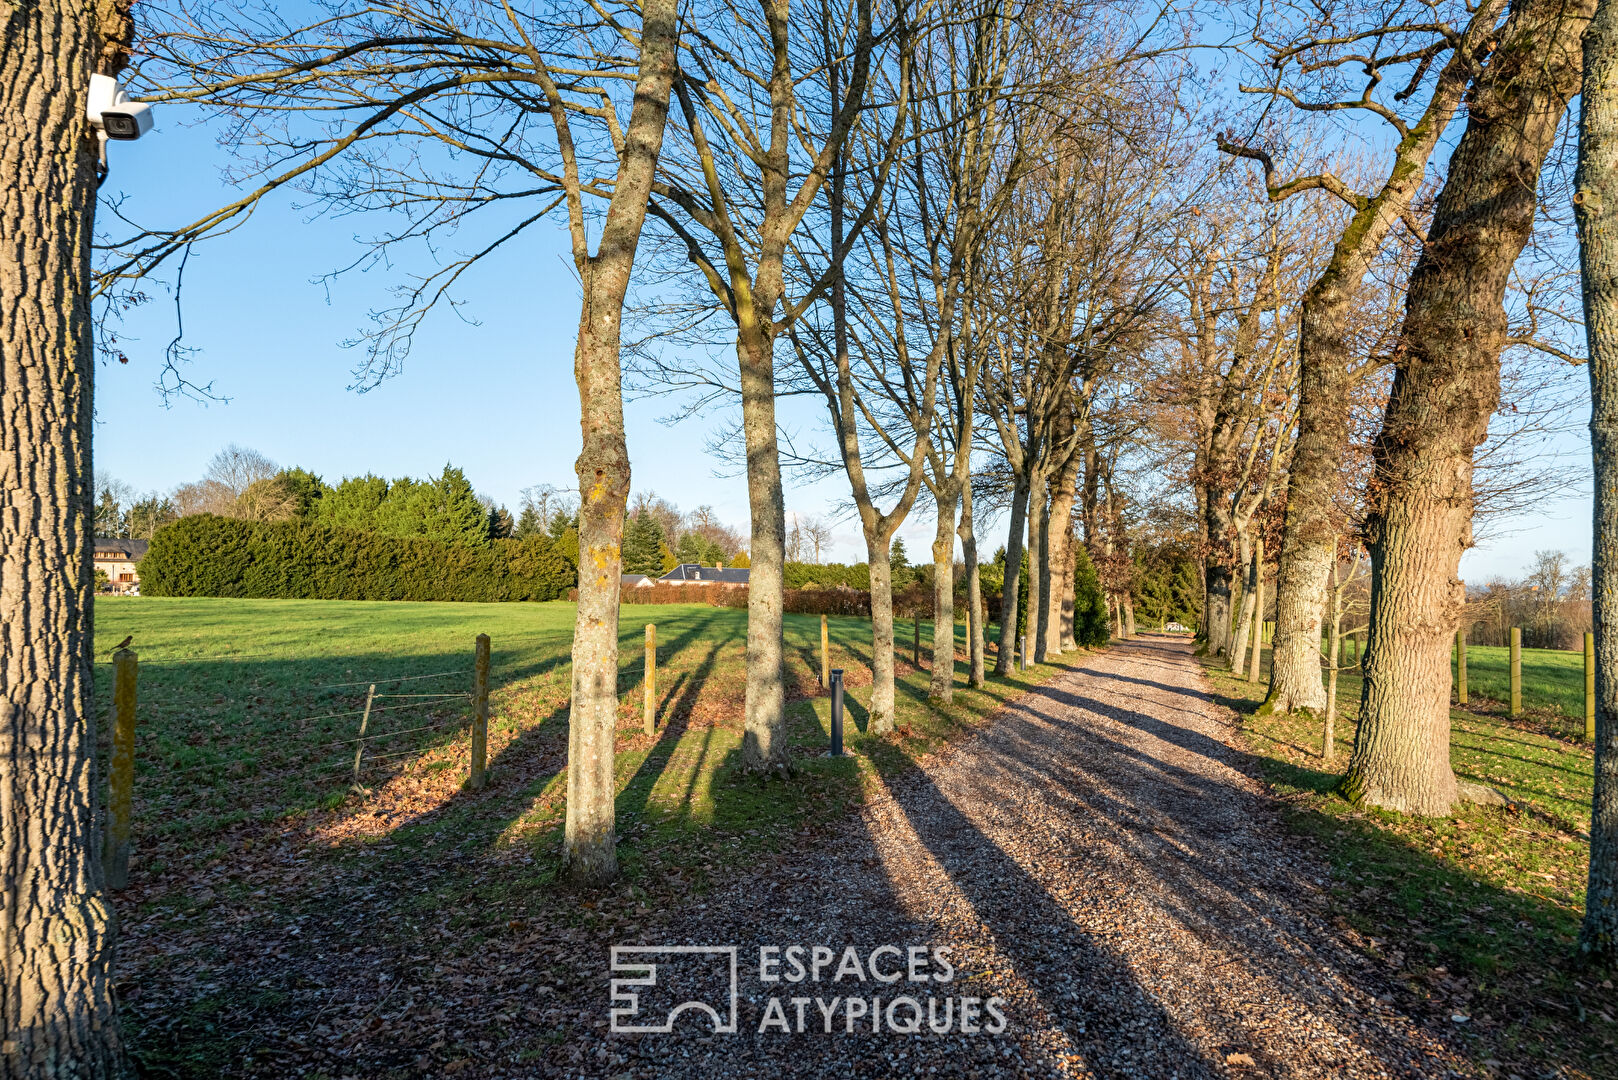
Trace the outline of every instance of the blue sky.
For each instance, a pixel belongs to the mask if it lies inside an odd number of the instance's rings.
[[[479,265],[460,312],[436,312],[422,329],[403,372],[364,394],[348,389],[359,353],[339,344],[355,335],[400,279],[399,268],[352,274],[327,287],[312,280],[355,258],[355,220],[311,219],[277,197],[235,234],[197,247],[187,270],[185,289],[186,342],[199,349],[188,374],[230,400],[205,404],[165,400],[154,390],[164,346],[175,330],[172,297],[158,289],[153,303],[130,318],[122,333],[130,363],[103,362],[97,369],[96,466],[146,492],[199,477],[212,454],[230,441],[258,449],[283,465],[303,466],[331,480],[370,471],[390,476],[435,474],[447,461],[463,468],[479,490],[515,508],[521,488],[543,482],[571,488],[579,442],[576,392],[570,367],[579,299],[562,228],[530,232],[527,243]],[[113,144],[107,191],[125,194],[125,212],[146,223],[169,225],[191,220],[229,196],[218,174],[224,157],[205,131],[180,125],[176,107],[164,106],[155,132],[135,144]],[[746,529],[746,485],[740,476],[715,476],[721,466],[704,450],[712,418],[662,425],[671,403],[667,399],[632,402],[627,411],[635,489],[653,489],[686,509],[710,503],[722,519]],[[1589,498],[1583,496],[1546,504],[1536,514],[1502,524],[1462,562],[1467,579],[1516,574],[1539,548],[1561,548],[1582,563],[1590,559]],[[788,510],[830,516],[846,496],[846,483],[834,477],[787,489]],[[856,521],[842,521],[831,557],[848,560],[864,557]],[[931,522],[913,518],[901,532],[914,558],[931,544]],[[801,401],[784,409],[785,422],[802,431],[819,419]],[[989,552],[1003,541],[990,533]],[[1577,437],[1562,440],[1577,452]]]

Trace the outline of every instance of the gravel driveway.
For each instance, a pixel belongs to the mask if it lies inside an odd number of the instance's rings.
[[[1246,773],[1224,710],[1210,701],[1207,682],[1185,639],[1148,636],[1097,655],[1003,711],[983,734],[898,779],[847,828],[679,918],[663,943],[738,946],[738,1033],[713,1033],[710,1018],[683,1012],[671,1034],[616,1034],[601,1041],[585,1075],[645,1077],[894,1077],[1107,1076],[1442,1077],[1465,1067],[1435,1038],[1378,998],[1386,988],[1369,963],[1350,950],[1319,914],[1326,872],[1289,841],[1262,786]],[[655,1022],[667,1014],[659,992],[700,994],[724,1013],[723,973],[689,955],[665,965],[661,989],[643,991],[636,1016]],[[820,980],[761,982],[760,948],[777,946],[783,975],[790,946],[800,946],[806,971],[822,945]]]

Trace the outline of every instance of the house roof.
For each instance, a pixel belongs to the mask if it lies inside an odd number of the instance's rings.
[[[708,567],[695,563],[682,563],[661,577],[659,581],[672,582],[710,582],[732,584],[747,584],[750,579],[750,568],[722,568]]]
[[[112,538],[96,537],[94,543],[94,553],[97,558],[138,560],[145,555],[149,546],[149,541],[142,539]]]
[[[635,587],[647,580],[647,575],[635,573],[623,573],[620,578],[620,583],[621,587]]]

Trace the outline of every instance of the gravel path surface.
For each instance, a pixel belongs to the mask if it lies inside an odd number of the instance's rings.
[[[1261,784],[1244,773],[1225,711],[1209,700],[1207,681],[1184,640],[1149,636],[1098,655],[1003,711],[983,734],[900,778],[858,818],[826,841],[686,913],[663,941],[739,947],[739,1032],[714,1034],[708,1017],[682,1013],[672,1034],[611,1035],[580,1065],[582,1075],[622,1077],[1106,1076],[1442,1077],[1468,1069],[1429,1033],[1385,1003],[1382,978],[1320,916],[1326,872],[1289,841]],[[659,989],[643,992],[637,1015],[655,1023],[687,987],[724,1008],[725,989],[709,957],[666,958]],[[794,947],[831,947],[818,981],[761,983],[760,946]],[[884,946],[917,947],[924,963],[942,946],[954,972],[949,982],[875,981],[866,966],[891,974],[904,968]],[[975,1033],[962,1032],[962,1000],[995,998],[1006,1027],[980,1002]],[[898,996],[916,1000],[922,1030],[903,1033],[913,1012]],[[926,1008],[942,1024],[949,999],[948,1034],[929,1032]],[[865,981],[857,979],[843,952],[850,945]],[[934,961],[917,975],[946,972]]]

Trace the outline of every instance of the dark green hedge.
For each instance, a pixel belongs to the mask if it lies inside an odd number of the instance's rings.
[[[542,601],[560,598],[576,581],[576,569],[545,536],[493,540],[482,546],[453,545],[425,539],[347,530],[304,520],[256,523],[210,515],[194,515],[158,530],[139,569],[141,590],[147,596],[201,596],[269,598],[443,601]]]
[[[797,562],[787,562],[784,567],[784,584],[787,589],[800,589],[811,585],[822,588],[831,588],[839,586],[860,590],[870,590],[869,567],[866,563],[852,564],[812,564]]]

